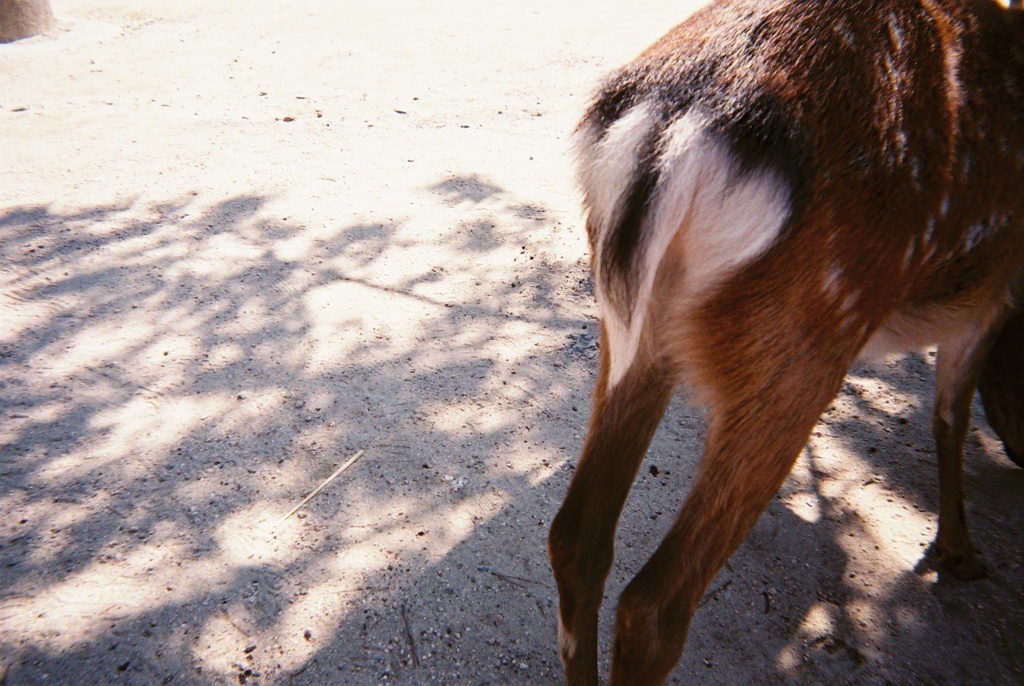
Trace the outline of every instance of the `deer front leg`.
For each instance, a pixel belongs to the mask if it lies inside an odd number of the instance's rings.
[[[1024,310],[1019,305],[1009,315],[1007,322],[996,338],[991,350],[986,357],[979,380],[978,388],[989,424],[1002,441],[1007,456],[1020,467],[1024,468]],[[1018,294],[1018,303],[1022,298]]]
[[[932,420],[932,427],[938,459],[940,499],[939,512],[939,525],[935,543],[936,555],[940,565],[961,579],[977,579],[986,575],[985,567],[978,559],[970,539],[964,504],[963,465],[963,451],[970,420],[970,409],[979,376],[1001,327],[1000,323],[985,321],[971,328],[957,340],[944,342],[939,348],[936,373],[936,397]]]

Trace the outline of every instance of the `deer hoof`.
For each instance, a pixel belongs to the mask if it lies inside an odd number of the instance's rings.
[[[986,577],[988,572],[986,567],[973,552],[969,554],[947,552],[937,549],[936,558],[941,568],[962,580],[976,580]]]

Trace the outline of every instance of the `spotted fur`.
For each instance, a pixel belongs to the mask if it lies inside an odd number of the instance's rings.
[[[787,475],[819,416],[840,388],[848,366],[857,358],[937,344],[936,398],[932,421],[940,472],[938,559],[949,571],[969,579],[983,572],[969,539],[963,505],[962,451],[979,377],[988,414],[1014,460],[1024,451],[1018,336],[1024,271],[1024,14],[981,0],[719,0],[691,17],[600,86],[575,135],[602,329],[602,361],[588,436],[568,493],[552,525],[548,547],[560,595],[559,639],[570,685],[597,684],[597,617],[619,512],[674,387],[682,380],[708,411],[708,438],[692,490],[666,539],[620,597],[610,684],[661,684],[682,652],[691,617],[707,585],[746,534]]]

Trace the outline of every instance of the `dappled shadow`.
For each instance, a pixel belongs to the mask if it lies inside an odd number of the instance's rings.
[[[424,190],[452,211],[447,226],[419,227],[404,221],[338,223],[315,231],[265,213],[267,198],[256,195],[209,200],[196,196],[68,210],[31,205],[0,210],[0,287],[5,323],[0,338],[0,667],[9,683],[562,683],[554,642],[556,597],[545,557],[545,532],[565,490],[585,423],[597,345],[590,279],[583,260],[554,259],[545,208],[470,173],[441,180]],[[884,682],[892,665],[913,665],[925,683],[970,673],[997,683],[1020,670],[1024,603],[1019,595],[1022,471],[1009,467],[986,428],[972,433],[967,456],[974,537],[994,570],[991,580],[962,585],[913,570],[934,530],[937,495],[928,425],[931,366],[913,357],[869,375],[856,369],[783,491],[715,582],[694,623],[686,655],[673,679],[680,683]],[[605,649],[614,598],[662,537],[689,486],[703,435],[701,416],[674,400],[624,514],[603,627]],[[366,455],[293,518],[280,518],[359,448]],[[898,403],[878,408],[857,389],[875,377]],[[982,659],[973,641],[992,637]]]
[[[929,570],[917,570],[934,536],[938,503],[937,471],[930,425],[934,373],[928,357],[912,355],[898,360],[853,369],[840,397],[823,417],[794,472],[748,538],[713,582],[694,620],[683,659],[668,683],[746,684],[801,683],[1013,683],[1024,664],[1024,598],[1018,581],[1024,568],[1024,554],[1019,543],[1024,532],[1024,513],[1018,505],[1024,488],[1024,473],[1007,460],[976,407],[966,455],[969,508],[974,539],[992,570],[989,579],[966,583]],[[678,400],[672,403],[640,474],[620,525],[616,563],[608,584],[601,642],[607,656],[615,598],[661,541],[689,488],[705,433],[699,417]],[[907,673],[921,674],[920,680],[906,682]]]
[[[442,196],[449,204],[457,204],[466,203],[479,204],[502,193],[503,189],[482,179],[477,175],[473,174],[452,177],[438,183],[430,189]]]
[[[550,622],[552,601],[543,544],[545,520],[522,522],[523,510],[551,511],[555,493],[547,484],[573,442],[537,422],[560,423],[563,401],[582,405],[580,383],[547,374],[540,355],[563,351],[563,371],[583,380],[592,345],[568,350],[587,325],[559,267],[546,259],[531,233],[535,223],[494,184],[479,183],[492,216],[452,227],[427,241],[400,223],[342,225],[317,236],[261,212],[266,198],[248,195],[207,203],[196,197],[63,211],[42,207],[9,208],[0,217],[0,250],[11,258],[2,273],[7,325],[0,336],[3,431],[0,437],[0,506],[7,515],[0,530],[0,654],[9,683],[132,682],[317,682],[322,671],[340,684],[413,677],[407,653],[460,681],[460,669],[506,681],[522,673],[554,681],[554,651],[514,648],[519,636],[539,633],[538,612]],[[361,448],[367,456],[299,516],[280,523],[284,512],[350,453]],[[562,330],[565,344],[543,350],[531,335]],[[486,652],[498,657],[487,669],[464,658]],[[563,431],[578,430],[578,409],[573,414]],[[509,604],[509,592],[531,600]]]
[[[936,532],[938,499],[937,466],[929,428],[934,376],[930,353],[852,369],[843,391],[823,417],[789,480],[750,536],[710,588],[726,588],[714,601],[714,615],[699,612],[675,683],[688,683],[697,674],[699,683],[901,683],[908,667],[921,678],[913,683],[1012,683],[1024,665],[1024,594],[1019,586],[1024,560],[1019,542],[1024,531],[1024,513],[1019,506],[1024,474],[1007,460],[976,406],[965,458],[972,533],[990,568],[989,579],[964,583],[929,566],[928,547]],[[776,669],[752,675],[743,658]]]

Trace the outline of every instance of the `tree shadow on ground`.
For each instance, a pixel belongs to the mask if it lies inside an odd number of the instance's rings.
[[[289,243],[304,240],[298,228],[261,215],[265,197],[241,196],[205,205],[194,198],[60,211],[41,206],[6,209],[0,216],[0,249],[12,258],[3,273],[8,326],[2,340],[3,430],[0,460],[4,520],[0,541],[2,655],[7,683],[274,681],[306,672],[311,680],[324,653],[353,670],[339,678],[361,684],[366,669],[397,674],[390,652],[391,610],[401,598],[403,623],[423,628],[429,595],[408,595],[469,535],[487,541],[470,573],[496,595],[506,567],[495,553],[516,538],[505,519],[541,481],[533,465],[511,463],[544,433],[533,418],[551,413],[550,395],[571,396],[564,380],[545,376],[529,336],[538,327],[575,336],[559,348],[579,341],[580,320],[560,295],[560,272],[528,249],[533,221],[506,202],[512,226],[500,216],[460,223],[440,239],[452,239],[467,263],[446,265],[438,245],[422,246],[399,222],[356,223],[310,239],[294,258]],[[368,452],[349,478],[288,522],[270,521],[358,447]],[[546,580],[542,543],[534,542],[511,571]],[[445,642],[483,621],[477,607],[444,623]],[[391,271],[384,265],[419,247],[423,262]],[[534,264],[498,274],[484,258]],[[353,612],[369,625],[354,643],[347,624]],[[475,204],[505,193],[493,185]],[[428,639],[420,638],[423,661],[430,660]],[[452,189],[475,185],[453,177]]]
[[[716,611],[693,635],[676,682],[723,683],[1013,683],[1021,673],[1023,652],[1024,598],[1016,580],[1024,569],[1024,556],[1017,542],[1024,529],[1024,515],[1018,505],[1024,474],[1007,460],[976,406],[966,458],[971,531],[991,570],[988,579],[966,583],[937,570],[928,550],[936,530],[938,490],[934,443],[929,431],[934,375],[930,354],[853,368],[842,392],[823,417],[788,482],[711,588],[729,583]],[[742,656],[766,666],[764,672],[751,674]],[[744,617],[739,623],[719,620],[721,614]]]
[[[556,258],[544,209],[472,174],[443,179],[426,190],[452,211],[452,224],[431,234],[404,221],[342,223],[318,233],[267,215],[261,195],[205,201],[197,196],[63,211],[37,205],[0,211],[1,286],[7,325],[0,338],[0,671],[9,683],[334,683],[555,684],[563,679],[554,646],[556,596],[544,552],[547,528],[566,488],[585,423],[597,345],[585,261]],[[974,535],[995,570],[991,580],[965,586],[909,572],[894,578],[862,569],[857,552],[878,534],[843,488],[845,473],[812,443],[797,472],[712,587],[675,678],[678,683],[883,682],[894,665],[912,665],[926,684],[969,673],[997,682],[1019,672],[1024,603],[1012,581],[1021,571],[1021,474],[995,455],[983,429],[967,448]],[[934,518],[936,503],[925,390],[905,381],[931,372],[927,363],[914,358],[880,375],[905,401],[896,412],[866,404],[856,393],[859,372],[822,424],[874,476],[865,497],[914,509],[911,526]],[[618,592],[658,543],[688,487],[703,434],[700,414],[675,401],[654,444],[623,518],[604,616],[610,617]],[[294,518],[280,518],[359,448],[366,455]],[[984,653],[955,640],[995,636]],[[797,507],[813,501],[814,517]]]

